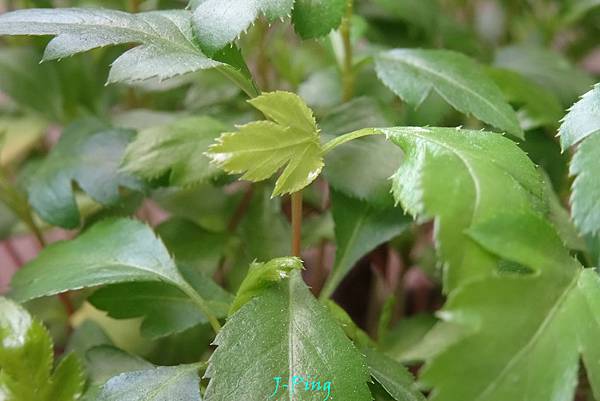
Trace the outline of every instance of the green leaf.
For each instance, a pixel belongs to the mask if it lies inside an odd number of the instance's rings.
[[[0,399],[10,401],[57,401],[74,401],[79,399],[83,390],[84,380],[81,366],[77,358],[72,354],[64,358],[52,373],[53,359],[53,345],[49,334],[42,324],[36,321],[21,307],[15,303],[5,298],[0,298]]]
[[[240,0],[204,0],[194,3],[194,28],[198,39],[205,50],[211,54],[221,49],[241,36],[260,16],[264,16],[269,23],[291,16],[296,30],[305,39],[323,36],[339,26],[346,9],[346,0],[254,0],[250,1]]]
[[[199,371],[199,364],[193,364],[168,367],[158,367],[150,369],[124,373],[110,379],[103,386],[95,401],[171,401],[175,400],[196,401],[201,401]]]
[[[374,248],[402,233],[411,221],[400,208],[380,208],[369,203],[342,194],[333,190],[331,194],[332,206],[332,213],[335,224],[336,248],[336,259],[329,277],[322,290],[321,297],[325,298],[330,296],[359,259]]]
[[[266,263],[252,263],[245,278],[241,284],[234,300],[231,305],[229,315],[233,314],[249,301],[263,292],[267,288],[285,279],[290,277],[291,272],[295,270],[302,270],[303,268],[301,260],[297,258],[286,257],[272,260]]]
[[[421,220],[434,219],[436,240],[441,257],[446,263],[444,283],[446,290],[451,290],[468,280],[487,275],[496,269],[497,260],[465,235],[464,230],[479,222],[504,211],[528,211],[544,214],[548,212],[544,183],[534,165],[514,142],[498,134],[487,132],[448,128],[398,128],[379,129],[405,151],[406,160],[392,179],[394,196],[410,214]]]
[[[367,382],[369,378],[363,355],[356,350],[324,306],[313,297],[303,281],[299,272],[294,272],[289,279],[282,280],[266,288],[255,298],[246,304],[230,318],[215,340],[217,348],[211,357],[205,377],[211,379],[205,395],[207,401],[243,400],[254,401],[264,400],[273,395],[276,400],[290,399],[294,397],[304,400],[322,400],[327,396],[327,392],[308,392],[304,390],[307,381],[331,382],[331,398],[347,401],[362,401],[371,399]],[[281,378],[281,384],[287,384],[293,388],[293,381],[299,382],[302,376],[303,382],[294,389],[295,397],[282,387],[275,396],[276,377]]]
[[[119,188],[125,187],[137,190],[142,189],[141,183],[132,176],[117,171],[125,148],[133,136],[133,131],[110,128],[94,118],[76,121],[65,129],[58,143],[47,158],[42,161],[27,184],[27,190],[30,202],[35,211],[48,223],[66,228],[76,228],[80,223],[80,217],[73,189],[73,182],[77,183],[92,199],[106,206],[115,206],[120,200]]]
[[[494,218],[470,229],[470,234],[484,247],[504,259],[524,265],[538,272],[529,276],[515,275],[491,277],[466,285],[451,297],[441,315],[445,320],[466,327],[469,334],[460,341],[446,349],[427,366],[421,378],[425,384],[435,386],[433,399],[437,401],[476,399],[482,401],[521,400],[525,401],[568,400],[573,399],[579,373],[579,357],[582,357],[595,398],[600,394],[600,367],[597,343],[600,279],[593,269],[584,269],[570,255],[549,223],[542,219],[529,214],[500,214]]]
[[[210,309],[206,302],[181,275],[163,244],[146,224],[126,219],[119,220],[106,220],[96,224],[78,238],[70,241],[53,244],[42,251],[39,256],[19,271],[13,278],[11,295],[18,301],[22,301],[72,290],[109,284],[129,282],[162,282],[176,287],[188,296],[200,308],[207,318],[212,318],[207,313]]]
[[[85,355],[87,368],[89,375],[90,383],[101,385],[107,382],[110,378],[122,373],[135,371],[146,370],[153,368],[152,364],[139,357],[127,353],[119,349],[109,345],[102,345],[91,348]]]
[[[522,130],[529,130],[544,126],[555,128],[558,124],[563,115],[563,110],[561,104],[553,93],[524,77],[518,73],[510,70],[498,68],[488,68],[487,72],[504,94],[507,101],[514,105],[519,106],[518,116]]]
[[[212,232],[205,229],[189,220],[178,217],[174,217],[156,226],[156,232],[174,258],[177,262],[178,266],[188,266],[203,272],[207,275],[212,275],[217,268],[220,260],[226,248],[228,237],[226,234]]]
[[[572,219],[583,234],[594,234],[600,231],[600,180],[597,174],[600,167],[600,84],[597,84],[593,89],[585,94],[570,110],[564,119],[559,131],[563,150],[579,144],[570,165],[570,174],[576,177],[573,183],[571,198]]]
[[[590,11],[600,6],[600,0],[575,0],[577,1],[572,1],[568,11],[565,17],[566,21],[570,23],[575,22],[586,15]]]
[[[433,89],[458,111],[467,114],[471,114],[480,120],[522,139],[523,134],[514,111],[504,99],[502,93],[494,83],[485,73],[484,69],[473,60],[459,53],[445,50],[396,49],[381,53],[376,56],[376,69],[379,79],[395,93],[412,106],[417,107],[425,100],[429,93]]]
[[[383,338],[380,338],[380,350],[395,360],[402,362],[413,362],[408,356],[411,352],[423,339],[427,333],[429,333],[437,321],[434,316],[427,314],[418,314],[410,317],[401,319],[396,326],[391,329]]]
[[[367,348],[363,351],[366,356],[369,369],[373,378],[397,401],[424,401],[425,397],[417,388],[412,375],[404,366],[376,350]]]
[[[318,128],[312,112],[298,95],[287,92],[278,91],[264,94],[248,102],[262,112],[270,121],[258,121],[241,126],[237,132],[223,134],[214,145],[209,148],[208,155],[212,161],[229,173],[244,173],[242,179],[258,182],[267,179],[285,166],[275,185],[273,196],[296,192],[307,186],[317,178],[323,167],[323,161]]]
[[[233,41],[249,28],[259,16],[264,15],[269,22],[290,16],[294,5],[294,0],[205,0],[196,6],[193,17],[194,28],[198,39],[205,50],[210,53],[214,53]]]
[[[74,54],[105,46],[132,43],[141,45],[127,51],[113,62],[108,82],[133,82],[156,77],[161,80],[188,73],[223,66],[220,62],[212,60],[205,56],[197,45],[191,26],[192,12],[182,10],[160,11],[135,14],[131,14],[115,10],[62,8],[64,9],[26,9],[3,14],[0,18],[0,35],[55,35],[46,48],[44,59],[49,60],[64,58]]]
[[[314,38],[326,35],[331,31],[339,26],[346,11],[347,5],[347,0],[295,0],[292,16],[292,20],[296,31],[304,39]]]
[[[291,254],[291,246],[290,241],[282,241],[282,238],[291,238],[291,226],[283,213],[280,199],[270,199],[270,187],[266,185],[262,186],[256,184],[253,188],[253,195],[244,219],[241,223],[239,233],[248,260],[269,260],[274,258],[286,256]]]
[[[151,128],[141,131],[136,138],[127,148],[122,166],[124,170],[148,180],[152,180],[160,177],[169,172],[169,185],[185,187],[206,181],[216,175],[218,171],[204,153],[219,135],[227,129],[225,125],[209,117],[190,117],[182,119],[170,124]]]
[[[510,46],[499,49],[495,55],[494,66],[515,71],[530,79],[542,87],[554,93],[560,100],[561,104],[565,107],[572,104],[575,99],[586,91],[593,83],[592,78],[587,74],[573,65],[564,57],[560,54],[544,48],[531,46]]]
[[[151,339],[155,339],[182,332],[199,324],[206,323],[207,319],[188,296],[180,290],[172,286],[157,282],[149,282],[145,283],[127,283],[108,286],[98,290],[88,299],[96,308],[107,312],[109,316],[119,319],[126,319],[140,317],[144,318],[140,330],[142,335]],[[217,318],[226,317],[232,297],[208,277],[198,270],[181,267],[180,271],[196,292],[206,300],[207,305]]]

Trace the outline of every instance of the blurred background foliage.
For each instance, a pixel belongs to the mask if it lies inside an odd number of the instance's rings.
[[[460,126],[483,129],[481,122],[456,112],[433,91],[417,110],[403,103],[377,80],[370,58],[378,50],[401,47],[444,48],[462,52],[489,66],[491,76],[517,111],[527,139],[519,145],[546,171],[561,204],[566,205],[570,180],[568,173],[569,154],[562,154],[555,135],[564,111],[600,77],[600,0],[357,0],[352,24],[357,78],[354,100],[342,102],[342,52],[339,34],[333,33],[319,40],[300,41],[286,20],[270,26],[260,20],[240,39],[240,46],[259,87],[265,90],[283,89],[298,92],[316,112],[325,137],[365,127],[403,125]],[[4,135],[0,157],[1,177],[17,189],[15,194],[3,193],[21,207],[8,208],[0,203],[0,291],[7,288],[11,273],[40,250],[23,216],[32,216],[25,197],[33,175],[39,169],[51,168],[47,162],[64,128],[91,118],[116,127],[140,130],[175,121],[182,116],[207,115],[231,125],[249,121],[257,117],[245,102],[246,96],[217,71],[205,71],[161,82],[152,80],[132,86],[105,85],[110,64],[124,48],[107,47],[56,62],[39,63],[48,38],[0,38],[0,130]],[[216,279],[234,292],[252,259],[266,260],[288,254],[289,220],[289,200],[275,201],[269,198],[271,183],[256,185],[232,184],[233,179],[218,175],[210,183],[182,188],[171,186],[166,175],[132,188],[121,188],[119,201],[103,207],[81,189],[81,179],[74,187],[82,222],[75,230],[53,229],[38,217],[33,216],[50,240],[69,238],[98,219],[112,215],[135,215],[155,226],[172,253],[185,264],[205,266],[204,273],[214,274],[216,266],[223,265],[225,274]],[[405,362],[424,356],[415,345],[434,323],[433,312],[441,306],[440,274],[429,225],[413,226],[361,259],[333,296],[367,332],[380,338],[390,354]],[[127,351],[138,353],[163,366],[197,360],[208,348],[211,334],[205,324],[162,339],[142,339],[134,327],[139,327],[141,319],[114,320],[87,304],[71,317],[75,332],[68,330],[66,314],[57,299],[30,302],[27,307],[48,324],[59,348],[83,352],[95,345],[114,343]],[[349,147],[331,156],[324,176],[344,190],[379,205],[392,203],[387,187],[367,186],[373,176],[357,177],[361,172],[377,168],[378,177],[387,178],[400,162],[400,157],[374,140],[365,145]],[[334,256],[334,231],[327,183],[321,179],[307,190],[303,256],[307,263],[306,279],[316,292],[321,288]],[[29,7],[105,7],[134,12],[187,7],[187,1],[133,0],[2,0],[0,12]],[[358,165],[351,178],[365,184],[353,189],[343,166]],[[81,304],[87,293],[71,294],[75,307]],[[598,239],[588,238],[592,251],[600,248]]]

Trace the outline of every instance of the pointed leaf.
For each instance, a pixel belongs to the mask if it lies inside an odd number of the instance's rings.
[[[11,295],[20,302],[31,299],[77,289],[114,283],[141,281],[161,281],[182,288],[187,288],[187,284],[177,269],[163,244],[146,224],[122,218],[121,220],[106,220],[96,224],[76,239],[53,244],[44,249],[35,260],[29,263],[16,274],[11,282],[12,290]]]
[[[30,315],[21,307],[15,303],[4,298],[0,298],[0,399],[11,401],[57,401],[77,401],[83,392],[84,380],[81,366],[77,358],[72,354],[63,359],[52,373],[53,357],[53,345],[49,334],[42,324],[32,319]]]
[[[298,95],[279,91],[264,94],[248,101],[272,121],[258,121],[241,126],[237,132],[223,134],[214,145],[210,147],[208,154],[214,163],[230,173],[245,173],[241,178],[255,182],[267,179],[285,166],[275,185],[273,196],[296,192],[312,183],[319,175],[323,167],[323,161],[318,128],[312,112]]]
[[[329,297],[360,258],[379,245],[400,234],[410,223],[408,216],[399,208],[380,208],[367,202],[346,196],[339,192],[332,191],[332,213],[335,224],[336,246],[336,256],[335,263],[321,294],[322,298]]]
[[[600,166],[600,84],[597,84],[594,88],[583,96],[570,110],[563,121],[559,132],[563,149],[579,144],[570,165],[570,174],[576,177],[573,183],[571,198],[572,217],[579,230],[584,234],[594,234],[600,231],[600,180],[598,173]]]
[[[114,10],[64,8],[60,9],[30,9],[13,11],[0,16],[0,35],[57,35],[49,44],[44,55],[45,60],[58,59],[103,46],[132,43],[141,45],[127,51],[113,62],[108,82],[132,82],[155,77],[162,80],[187,73],[222,66],[220,62],[212,60],[205,56],[197,45],[192,31],[191,20],[192,14],[188,11],[181,10],[162,11],[132,14]]]
[[[502,214],[470,230],[471,235],[488,250],[498,254],[501,258],[522,264],[539,273],[535,275],[489,277],[461,288],[449,300],[442,315],[445,320],[466,327],[470,334],[438,355],[427,367],[422,377],[423,383],[435,386],[433,401],[449,401],[471,399],[482,401],[497,401],[506,400],[525,401],[568,400],[573,399],[578,377],[579,357],[582,356],[595,397],[600,394],[600,368],[595,335],[600,329],[598,322],[598,300],[600,296],[600,279],[594,270],[582,268],[570,255],[549,223],[538,217],[527,214]]]
[[[498,134],[488,132],[446,128],[399,128],[379,129],[405,151],[405,161],[393,178],[393,189],[395,197],[410,214],[419,219],[434,219],[437,244],[442,258],[447,264],[445,275],[445,288],[451,290],[468,280],[488,274],[496,269],[497,260],[466,236],[464,230],[478,222],[504,211],[524,210],[545,214],[548,208],[544,193],[544,183],[534,165],[514,142]]]
[[[58,143],[52,150],[48,157],[41,163],[27,184],[27,189],[30,202],[35,211],[48,223],[66,228],[76,228],[80,223],[80,217],[73,190],[73,181],[96,201],[107,206],[116,205],[120,200],[119,187],[125,187],[137,190],[142,188],[141,183],[132,176],[118,171],[118,167],[125,148],[134,135],[133,131],[110,128],[96,119],[86,119],[73,123],[65,129]]]
[[[347,401],[363,401],[371,398],[367,382],[369,378],[363,356],[357,351],[325,308],[312,296],[298,272],[294,272],[291,277],[264,289],[261,294],[246,304],[232,316],[215,339],[215,343],[218,347],[211,357],[205,377],[211,378],[206,394],[206,401],[239,400],[256,401],[268,399],[271,395],[276,400],[290,399],[294,397],[304,400],[323,400],[328,392],[318,391],[305,391],[306,381],[331,382],[331,398]],[[275,394],[276,377],[295,390],[295,397],[283,387]]]
[[[169,172],[169,185],[187,187],[207,180],[214,176],[218,171],[215,167],[209,164],[210,160],[204,154],[208,148],[220,134],[226,130],[226,126],[209,117],[191,117],[182,119],[170,124],[151,128],[141,131],[136,138],[127,148],[123,163],[123,169],[147,180],[155,179]]]
[[[460,112],[473,115],[480,120],[522,139],[523,134],[514,111],[504,99],[501,91],[485,73],[482,67],[470,58],[459,53],[446,50],[397,49],[382,53],[376,56],[376,68],[379,79],[395,93],[412,106],[417,108],[425,99],[433,88],[438,93],[450,104]]]

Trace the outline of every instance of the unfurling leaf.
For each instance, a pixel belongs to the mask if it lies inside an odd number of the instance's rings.
[[[108,82],[133,82],[156,77],[161,80],[196,71],[223,66],[221,62],[212,60],[205,56],[197,44],[192,29],[191,12],[182,10],[161,11],[133,14],[115,10],[63,8],[64,9],[30,9],[13,11],[0,16],[0,35],[51,35],[56,36],[48,45],[44,56],[45,60],[59,59],[100,47],[121,44],[132,43],[141,45],[127,51],[113,62]]]
[[[133,174],[148,180],[156,179],[165,173],[169,173],[169,185],[185,187],[203,182],[215,175],[218,171],[215,167],[209,164],[210,160],[204,155],[207,149],[222,132],[226,131],[226,126],[209,117],[189,117],[166,125],[151,128],[141,131],[133,142],[127,148],[123,163],[123,169]]]
[[[40,164],[27,185],[29,201],[36,212],[47,222],[66,228],[76,228],[80,223],[80,217],[73,189],[74,182],[93,199],[103,205],[114,206],[121,200],[119,189],[125,187],[140,191],[143,187],[140,181],[128,174],[117,171],[127,145],[134,135],[134,131],[111,128],[96,119],[84,119],[69,125],[64,131],[58,143],[44,161]]]
[[[258,121],[241,126],[237,132],[223,134],[214,145],[209,148],[208,155],[212,161],[229,173],[244,173],[241,178],[255,182],[267,179],[285,166],[275,185],[273,196],[296,192],[307,186],[317,178],[323,167],[323,159],[318,128],[312,112],[299,96],[288,92],[278,91],[264,94],[248,102],[262,112],[271,121]]]
[[[5,298],[0,298],[0,400],[15,401],[77,401],[83,392],[84,380],[82,369],[77,358],[72,354],[63,359],[52,373],[53,359],[52,341],[49,334],[42,324],[36,321],[20,306]]]
[[[568,400],[573,399],[579,372],[579,356],[583,359],[594,396],[600,395],[600,368],[596,334],[600,328],[598,317],[600,306],[600,279],[593,269],[584,269],[569,254],[551,225],[541,218],[528,214],[501,214],[468,230],[470,235],[485,248],[503,259],[523,265],[537,272],[532,275],[489,277],[466,285],[451,296],[441,316],[448,322],[465,327],[468,334],[461,340],[443,351],[428,364],[421,379],[425,384],[434,386],[434,401],[463,401],[469,399],[484,401],[525,401]]]
[[[271,397],[280,400],[286,399],[319,400],[325,399],[328,393],[324,385],[329,382],[330,398],[348,401],[362,401],[370,399],[368,371],[363,357],[349,340],[325,307],[314,298],[302,280],[300,273],[296,271],[291,276],[263,289],[257,296],[232,315],[215,340],[217,348],[210,360],[205,377],[211,379],[205,396],[207,401],[225,401],[234,400],[261,401]],[[321,391],[305,391],[306,386],[311,389],[311,382],[320,382]],[[276,393],[277,378],[280,385]]]
[[[417,107],[425,100],[432,89],[436,92],[457,110],[463,113],[472,115],[484,122],[522,139],[523,133],[519,125],[515,112],[505,100],[501,91],[486,74],[482,66],[466,56],[459,53],[445,50],[397,49],[381,53],[376,56],[376,68],[379,79],[395,93],[412,106]]]
[[[600,177],[598,173],[600,169],[600,84],[597,84],[594,88],[583,96],[570,110],[564,119],[559,132],[563,150],[579,144],[570,166],[570,174],[576,177],[573,183],[573,190],[571,196],[572,215],[575,223],[583,234],[594,234],[600,232]]]

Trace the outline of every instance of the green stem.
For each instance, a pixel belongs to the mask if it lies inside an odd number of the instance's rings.
[[[212,312],[209,307],[205,299],[198,294],[189,284],[185,283],[180,287],[183,291],[192,301],[198,308],[208,320],[215,333],[219,333],[221,326],[217,318]]]
[[[370,128],[366,128],[360,130],[341,135],[333,139],[327,143],[323,146],[322,151],[323,155],[328,153],[335,148],[343,144],[359,138],[368,136],[385,134],[380,129]]]
[[[348,0],[347,10],[340,27],[340,32],[342,39],[344,50],[344,56],[342,68],[342,87],[343,85],[342,100],[345,102],[349,101],[354,96],[355,84],[355,76],[353,62],[353,51],[351,35],[351,24],[353,13],[353,0]]]
[[[226,65],[215,69],[231,81],[245,93],[248,97],[253,98],[259,96],[261,92],[254,83],[245,78],[242,73],[237,70],[233,67]]]

